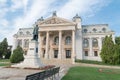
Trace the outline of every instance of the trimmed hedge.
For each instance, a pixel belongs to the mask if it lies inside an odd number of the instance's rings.
[[[24,60],[24,58],[23,53],[24,53],[23,49],[19,46],[13,51],[13,53],[10,58],[10,62],[13,63],[18,63]]]
[[[77,58],[76,62],[85,63],[94,64],[98,64],[102,65],[105,64],[105,63],[98,61],[86,60],[78,60]]]

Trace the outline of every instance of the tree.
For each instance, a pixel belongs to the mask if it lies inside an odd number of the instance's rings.
[[[0,57],[5,56],[7,54],[8,50],[7,51],[8,45],[7,38],[3,38],[5,39],[0,43]]]
[[[11,55],[11,50],[9,48],[8,51],[6,55],[5,54],[5,59],[9,59]]]
[[[112,64],[120,64],[120,45],[116,44],[115,43],[114,50],[115,50],[114,53],[113,58],[114,56],[114,63]]]
[[[119,45],[120,45],[120,37],[115,37],[115,43]]]
[[[13,51],[13,53],[10,58],[11,63],[18,63],[24,60],[24,58],[23,53],[24,53],[23,49],[19,46]]]
[[[100,54],[103,62],[106,63],[110,64],[114,64],[115,60],[114,61],[114,56],[113,56],[115,51],[114,44],[114,42],[112,40],[112,34],[111,36],[107,37],[109,36],[106,36],[103,42],[103,44],[102,49]]]
[[[2,47],[0,42],[0,58],[2,58],[2,49],[1,51]]]

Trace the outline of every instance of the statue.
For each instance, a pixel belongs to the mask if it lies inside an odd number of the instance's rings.
[[[33,33],[33,39],[31,40],[35,40],[38,41],[38,30],[39,28],[37,24],[34,28]]]
[[[54,11],[53,14],[53,16],[57,16],[56,11]]]

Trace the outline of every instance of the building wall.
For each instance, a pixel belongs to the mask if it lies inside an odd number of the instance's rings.
[[[49,32],[48,49],[48,56],[50,56],[46,59],[55,59],[54,56],[54,50],[59,50],[59,45],[54,45],[54,39],[55,37],[60,35],[60,30],[62,33],[62,40],[60,46],[61,44],[61,55],[57,55],[60,57],[56,59],[62,60],[63,58],[65,61],[66,57],[66,50],[71,50],[71,60],[72,58],[74,62],[74,58],[82,60],[90,60],[101,61],[100,54],[102,46],[102,41],[106,35],[107,36],[112,35],[113,37],[113,42],[114,40],[114,32],[110,30],[107,24],[103,24],[87,25],[81,25],[82,22],[81,21],[80,17],[76,16],[78,17],[74,18],[74,21],[71,21],[71,22],[64,19],[59,18],[55,17],[50,18],[50,21],[48,18],[48,22],[46,19],[45,21],[47,22],[37,22],[38,26],[39,26],[38,47],[38,53],[39,53],[41,58],[43,58],[43,52],[47,53],[43,50],[46,50],[46,45],[42,44],[47,41],[43,39],[46,37],[46,33]],[[28,47],[26,49],[24,46],[25,40],[27,40],[31,41],[32,37],[33,28],[20,28],[18,32],[14,35],[14,44],[13,49],[14,49],[17,47],[19,39],[20,41],[21,39],[22,43],[21,47],[26,51],[27,51]],[[69,45],[65,45],[65,39],[67,36],[71,36],[71,40],[71,44]],[[98,46],[94,48],[92,42],[94,38],[98,41]],[[84,47],[84,39],[88,39],[89,45],[89,47]],[[73,30],[75,33],[75,39],[74,39],[73,38]],[[75,49],[73,43],[72,41],[75,40]],[[54,23],[58,23],[53,25],[54,21],[59,21]],[[45,54],[44,57],[46,56]],[[52,25],[51,23],[52,21]],[[87,53],[88,51],[88,55]],[[51,24],[48,24],[49,23]]]
[[[83,50],[82,43],[82,33],[81,29],[77,29],[76,32],[75,41],[76,39],[75,43],[76,42],[75,46],[76,44],[75,48],[76,54],[76,59],[78,59],[82,60],[83,58],[83,53],[82,55]]]
[[[13,50],[12,51],[17,48],[18,45],[22,47],[26,54],[27,52],[25,51],[27,51],[29,47],[29,42],[31,41],[33,34],[32,36],[33,28],[20,28],[17,33],[13,35],[14,39],[13,37],[14,42],[13,45]],[[27,40],[28,42],[27,46],[26,44],[25,46]],[[21,45],[19,45],[19,42],[21,42]]]

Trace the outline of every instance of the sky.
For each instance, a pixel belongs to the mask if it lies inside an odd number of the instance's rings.
[[[115,32],[115,36],[120,36],[120,0],[0,0],[0,42],[5,38],[7,38],[9,45],[12,45],[13,43],[13,35],[20,29],[18,28],[23,28],[32,27],[33,24],[42,16],[46,19],[52,15],[53,11],[55,11],[57,12],[57,16],[65,18],[71,20],[77,13],[82,19],[82,23],[83,25],[96,24],[108,24],[111,30],[112,30]]]

